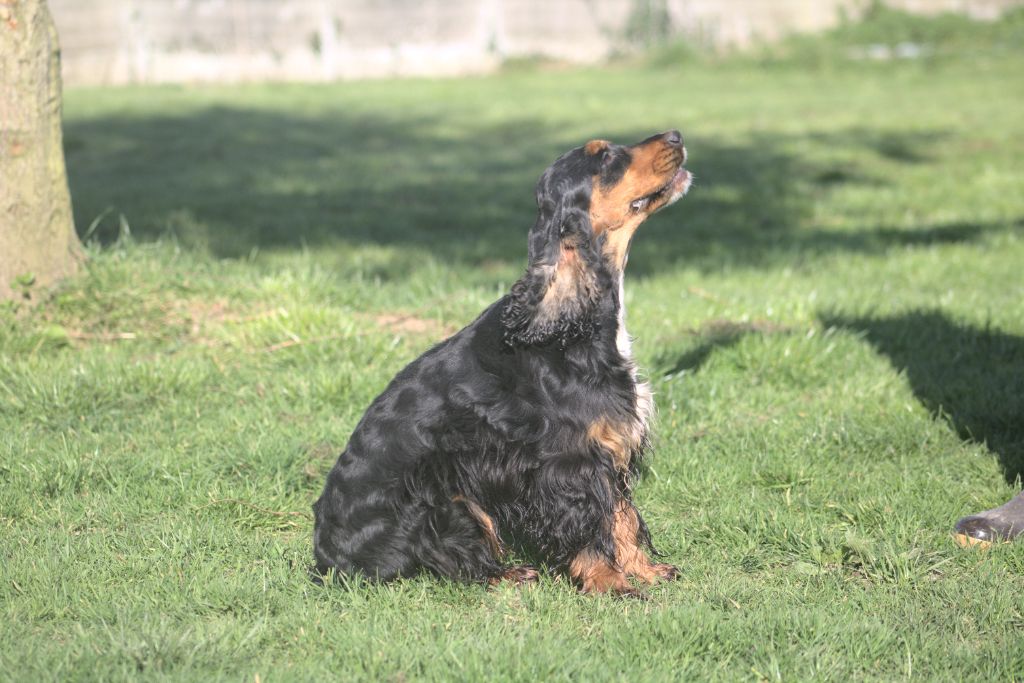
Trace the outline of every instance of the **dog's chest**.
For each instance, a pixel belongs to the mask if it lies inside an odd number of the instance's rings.
[[[627,366],[634,383],[635,396],[634,417],[629,424],[621,426],[627,452],[617,459],[617,466],[626,467],[630,458],[641,451],[646,442],[649,422],[654,410],[653,394],[648,383],[638,378],[637,368],[632,354],[632,340],[626,327],[626,310],[623,280],[620,274],[619,283],[616,340],[616,346],[619,354]]]
[[[637,380],[637,371],[632,352],[632,339],[626,327],[626,312],[625,295],[623,279],[620,274],[619,283],[616,340],[616,346],[620,355],[627,365],[636,385],[637,399],[637,405],[644,409],[636,411],[638,415],[643,416],[643,421],[646,427],[647,420],[650,416],[653,405],[653,398],[648,382]]]

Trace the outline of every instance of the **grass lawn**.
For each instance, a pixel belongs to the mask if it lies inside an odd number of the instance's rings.
[[[66,149],[78,229],[91,246],[87,270],[32,310],[0,309],[0,680],[448,680],[589,681],[883,679],[1018,680],[1024,678],[1024,542],[976,552],[954,547],[949,532],[957,517],[1000,504],[1018,491],[1024,451],[1024,50],[968,51],[888,62],[691,59],[680,65],[624,64],[601,70],[524,69],[480,79],[201,88],[179,87],[75,90],[66,93]],[[585,597],[554,576],[526,590],[450,585],[426,576],[384,586],[311,584],[311,503],[362,411],[396,371],[502,294],[524,267],[536,176],[561,152],[597,136],[628,143],[671,126],[683,129],[697,181],[688,198],[641,227],[630,261],[626,295],[635,350],[657,393],[655,447],[635,494],[661,550],[682,569],[681,581],[652,589],[647,602]]]

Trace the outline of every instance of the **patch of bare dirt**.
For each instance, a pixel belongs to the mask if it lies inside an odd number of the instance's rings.
[[[441,339],[446,338],[458,330],[454,326],[443,324],[435,320],[419,317],[411,314],[393,313],[386,313],[369,314],[365,316],[377,326],[391,332],[398,333],[412,334],[428,336],[435,339]]]

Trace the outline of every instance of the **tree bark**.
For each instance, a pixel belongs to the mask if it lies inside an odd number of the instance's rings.
[[[75,272],[81,264],[83,253],[74,229],[62,143],[60,54],[56,30],[45,0],[0,0],[0,298],[30,297],[30,293]]]

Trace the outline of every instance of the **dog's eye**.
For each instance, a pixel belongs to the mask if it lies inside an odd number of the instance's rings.
[[[644,209],[650,202],[650,197],[645,197],[643,198],[637,199],[631,202],[630,206],[632,210],[638,212]]]

